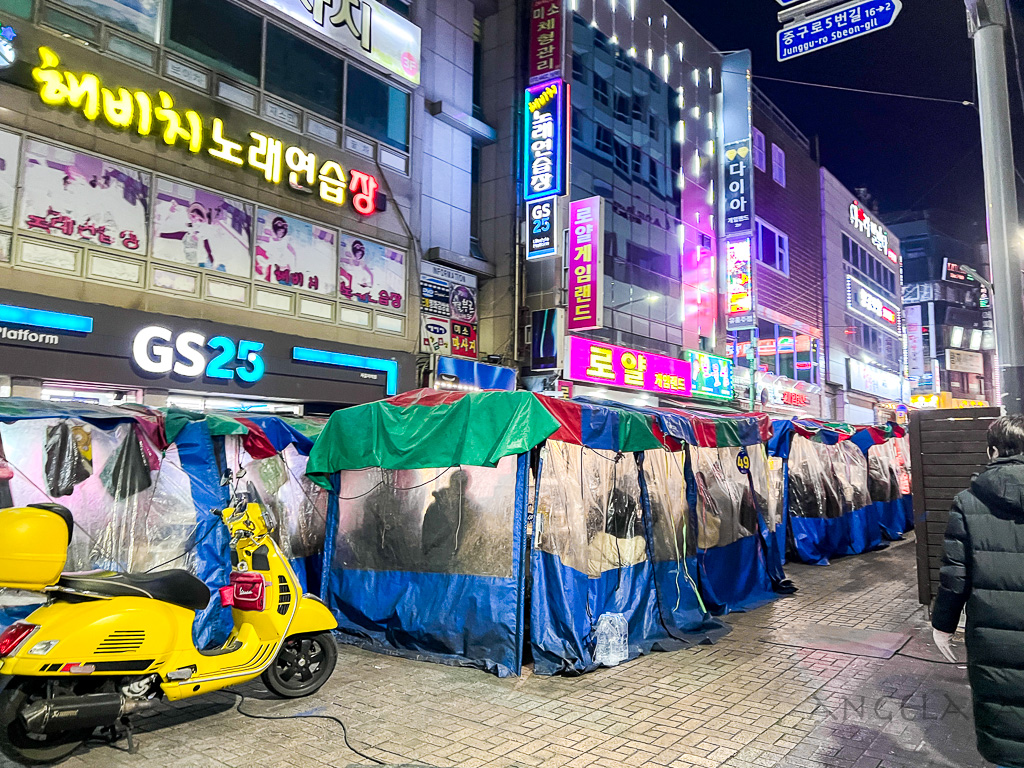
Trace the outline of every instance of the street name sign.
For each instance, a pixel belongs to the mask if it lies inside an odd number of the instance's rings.
[[[777,59],[782,62],[887,28],[892,25],[902,9],[902,0],[857,0],[821,14],[805,18],[784,28],[777,33]]]

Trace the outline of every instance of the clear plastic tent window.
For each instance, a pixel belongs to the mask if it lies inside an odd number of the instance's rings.
[[[867,460],[867,485],[872,501],[881,502],[894,501],[910,490],[902,491],[900,487],[909,485],[909,478],[900,455],[897,444],[898,439],[891,439],[879,445],[874,445],[869,448]]]
[[[184,555],[192,543],[197,524],[190,479],[182,468],[176,448],[172,445],[153,470],[146,455],[156,457],[155,449],[142,447],[139,433],[126,423],[108,431],[72,419],[24,420],[0,426],[0,438],[13,473],[9,486],[13,504],[18,505],[55,501],[71,510],[76,526],[69,548],[67,570],[107,569],[131,572],[145,571],[172,562],[169,566],[194,570],[193,554]],[[76,459],[77,474],[69,479],[57,436],[60,430],[70,430],[86,463]],[[51,491],[71,490],[70,494],[53,497]]]
[[[311,481],[305,474],[308,457],[298,452],[294,445],[288,445],[280,454],[255,461],[242,447],[242,437],[230,435],[227,439],[227,455],[235,470],[245,470],[244,480],[253,483],[262,500],[270,509],[278,524],[275,537],[288,559],[306,558],[323,551],[328,501],[328,492]]]
[[[852,511],[868,506],[872,502],[868,492],[868,470],[867,461],[860,449],[848,440],[834,445],[827,445],[795,435],[792,440],[789,462],[789,511],[797,517],[836,519]]]
[[[536,546],[542,551],[557,556],[564,565],[595,578],[605,572],[644,562],[647,558],[646,542],[643,534],[641,494],[637,466],[633,454],[622,454],[549,440],[542,452],[542,465],[537,512]]]
[[[758,529],[758,512],[762,514],[770,530],[774,531],[779,515],[778,503],[769,504],[771,482],[768,458],[763,443],[742,448],[735,447],[689,447],[697,493],[698,531],[697,546],[702,549],[726,546],[741,539],[754,535]],[[737,460],[741,450],[745,450],[750,460],[750,476],[745,475],[738,469]]]
[[[517,468],[517,456],[506,456],[493,468],[466,466],[441,469],[389,470],[378,468],[341,472],[337,532],[333,557],[334,567],[349,569],[451,573],[509,578],[513,575],[513,529]]]

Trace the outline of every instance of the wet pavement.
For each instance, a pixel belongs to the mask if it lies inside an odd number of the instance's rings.
[[[801,591],[753,612],[727,616],[734,631],[717,645],[654,655],[578,678],[523,677],[500,680],[483,672],[394,658],[341,646],[338,667],[331,681],[314,697],[296,701],[276,700],[258,685],[245,686],[243,711],[276,717],[300,714],[336,717],[344,721],[357,755],[346,746],[339,724],[329,719],[256,720],[234,711],[238,697],[226,692],[164,709],[140,723],[137,755],[97,743],[64,762],[70,768],[119,768],[126,766],[268,768],[272,766],[370,766],[372,758],[391,765],[499,767],[556,766],[615,768],[622,766],[781,768],[982,768],[988,765],[976,753],[965,667],[943,662],[931,645],[924,610],[917,603],[913,537],[886,550],[834,562],[829,568],[789,565],[786,571]],[[874,632],[907,634],[911,640],[889,659],[893,638],[886,635],[883,652],[862,656]],[[853,642],[835,645],[855,654],[822,649],[822,638],[843,638],[834,628],[848,628]],[[818,649],[797,647],[802,631]]]

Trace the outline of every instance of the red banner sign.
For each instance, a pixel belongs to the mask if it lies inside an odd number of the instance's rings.
[[[561,76],[562,62],[562,9],[561,0],[532,0],[530,26],[530,58],[529,62],[530,84]]]

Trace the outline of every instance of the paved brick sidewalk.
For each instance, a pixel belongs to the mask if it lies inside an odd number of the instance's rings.
[[[255,685],[245,687],[247,711],[278,716],[299,713],[333,715],[345,720],[353,744],[375,758],[395,764],[519,768],[530,766],[617,768],[621,766],[721,766],[725,768],[925,768],[984,768],[975,750],[966,673],[962,667],[925,661],[938,658],[927,642],[928,630],[916,600],[913,539],[879,552],[835,562],[830,568],[787,567],[800,593],[748,614],[729,616],[734,632],[716,646],[654,655],[578,678],[546,678],[529,675],[503,681],[482,672],[391,658],[342,646],[337,671],[328,686],[312,699],[282,703]],[[269,768],[370,765],[345,747],[338,725],[330,721],[310,719],[249,720],[232,711],[234,696],[218,694],[145,719],[137,756],[98,745],[66,761],[68,768],[119,768],[126,766]],[[765,643],[771,631],[807,623],[915,634],[903,654],[887,660]]]

